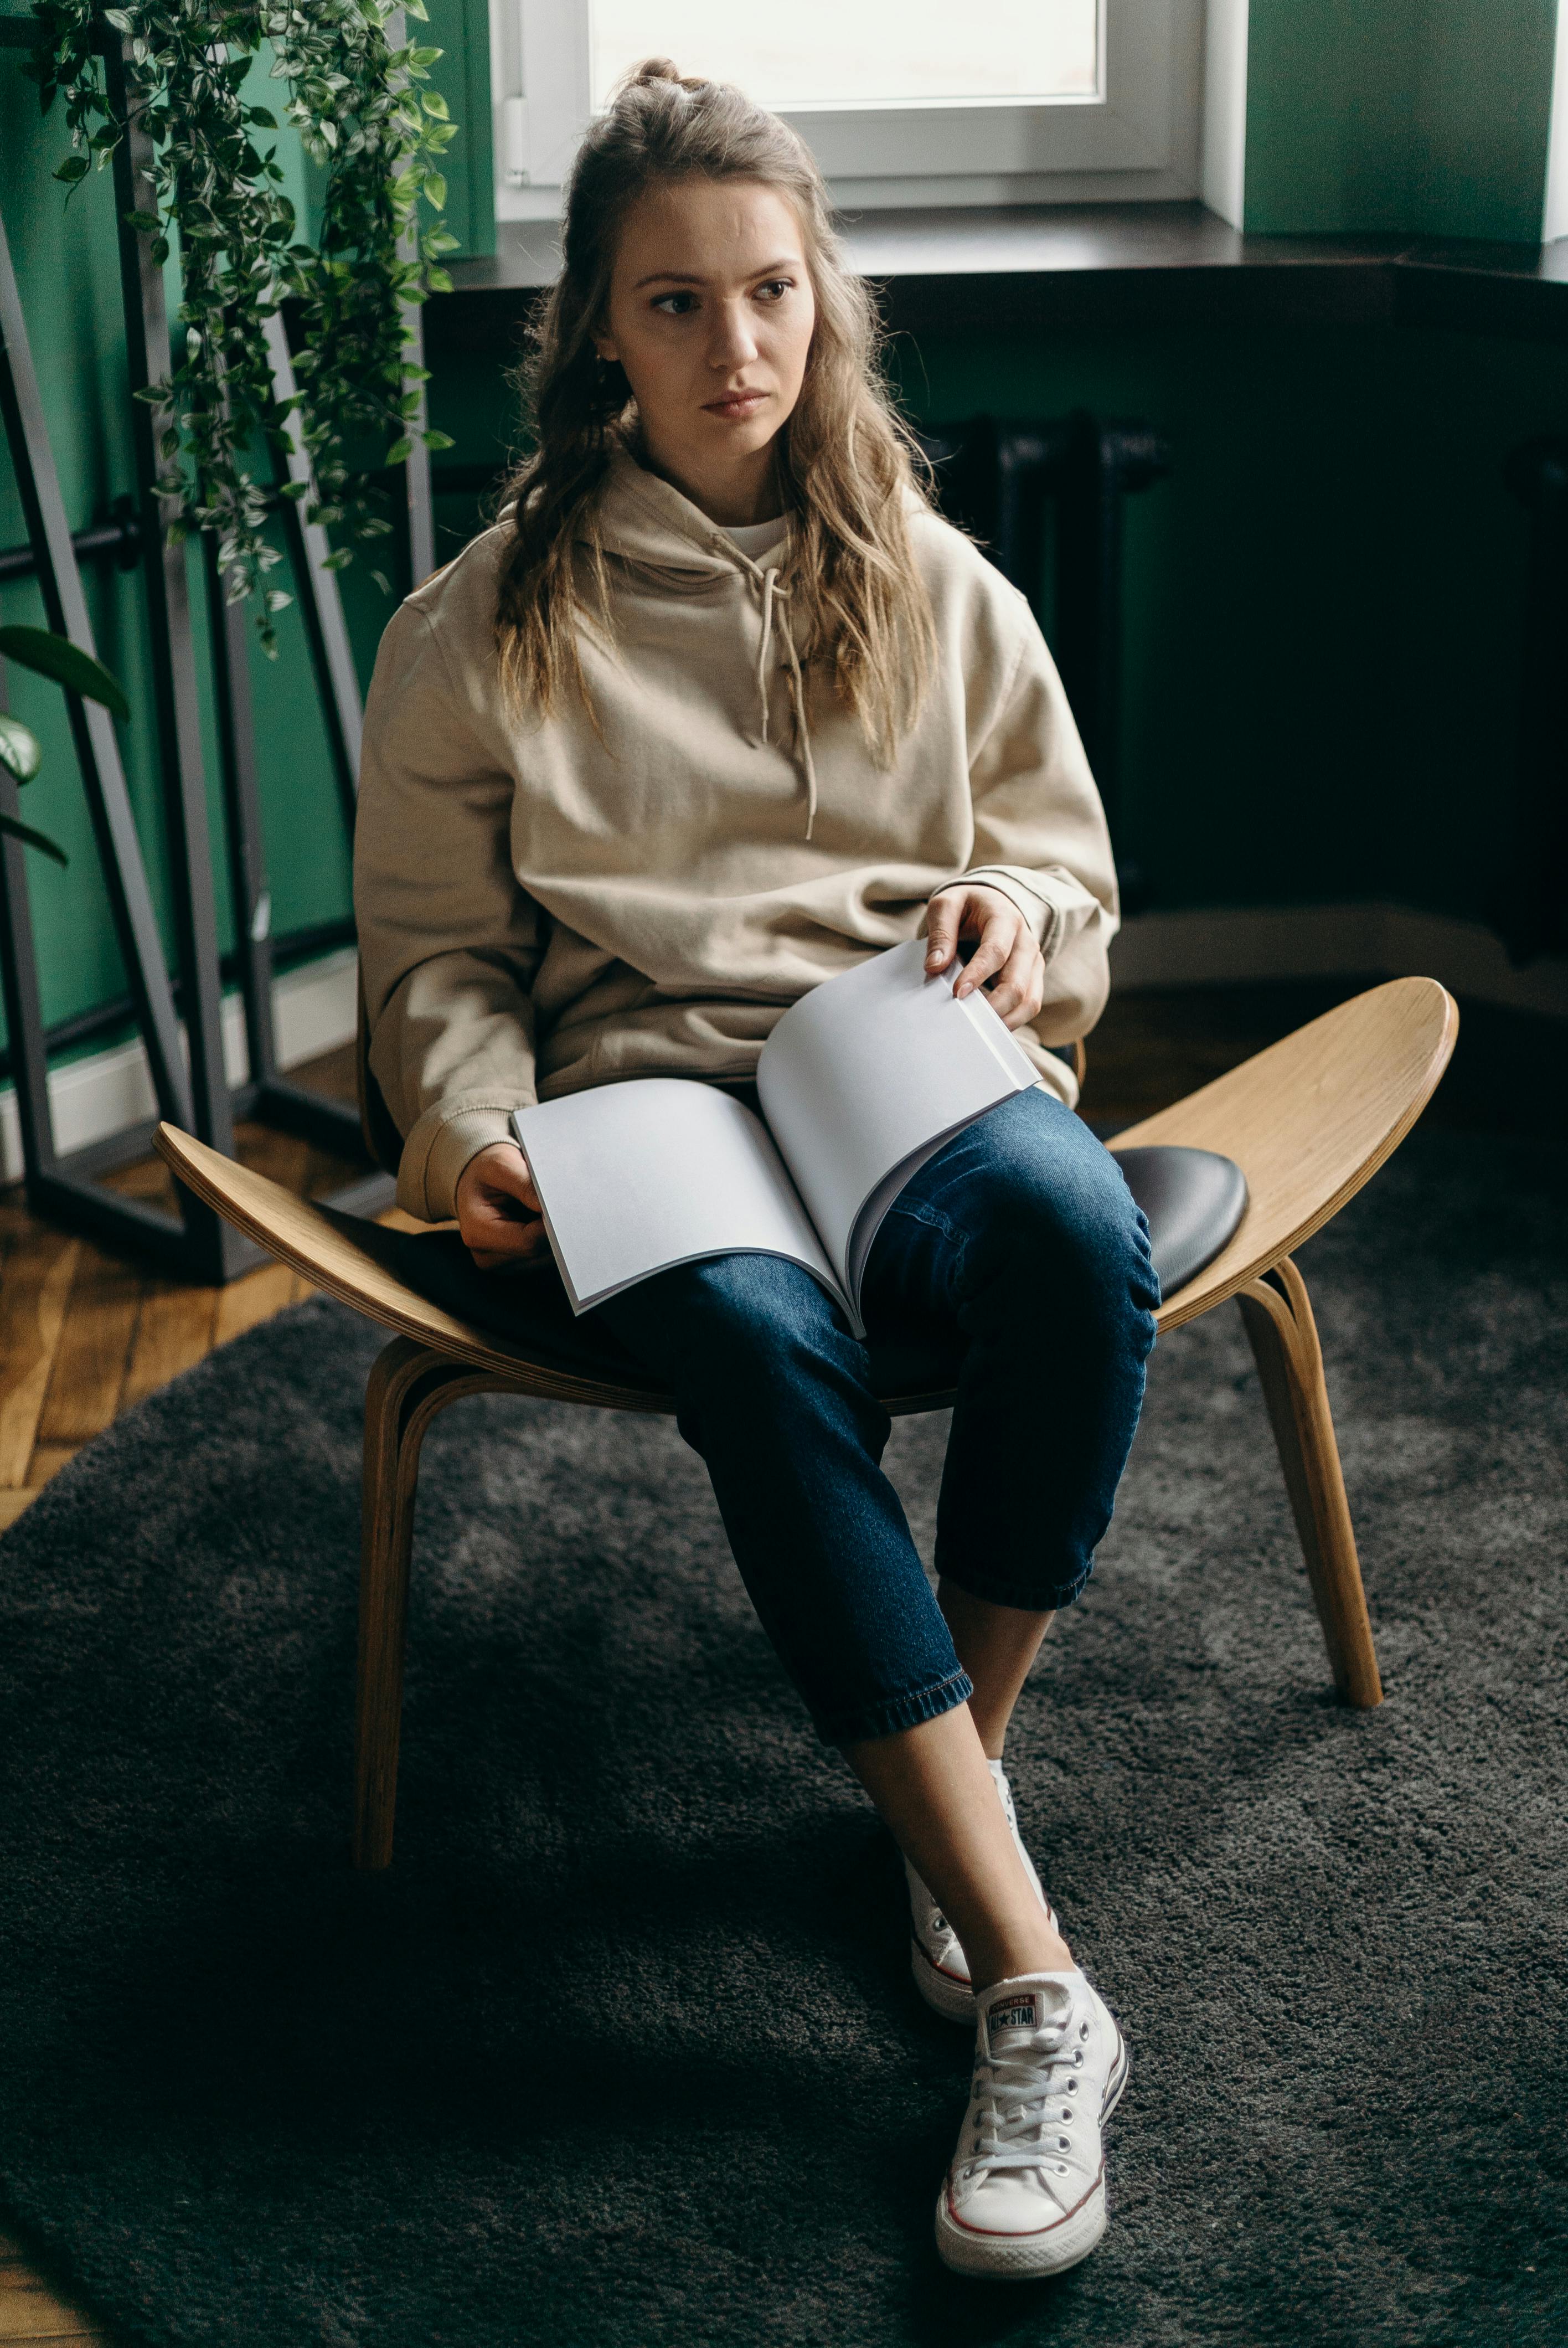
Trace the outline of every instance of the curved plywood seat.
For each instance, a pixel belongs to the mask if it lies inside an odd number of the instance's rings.
[[[602,1381],[565,1362],[540,1361],[537,1350],[508,1343],[502,1335],[454,1314],[413,1287],[401,1268],[409,1243],[406,1235],[303,1200],[166,1122],[155,1134],[155,1145],[178,1179],[259,1245],[293,1267],[314,1285],[405,1337],[505,1380],[520,1379],[538,1395],[634,1410],[669,1410],[673,1405],[629,1366],[622,1379]]]
[[[1176,1327],[1245,1289],[1329,1220],[1386,1159],[1410,1129],[1442,1075],[1457,1035],[1458,1008],[1437,981],[1406,977],[1388,983],[1345,1003],[1169,1108],[1115,1136],[1112,1152],[1180,1144],[1221,1152],[1239,1164],[1247,1184],[1248,1208],[1230,1241],[1194,1280],[1165,1300],[1158,1319],[1162,1330]]]
[[[1109,1147],[1118,1154],[1173,1146],[1218,1153],[1238,1164],[1246,1182],[1247,1206],[1231,1240],[1197,1276],[1167,1298],[1159,1314],[1161,1329],[1174,1328],[1245,1289],[1329,1220],[1380,1165],[1409,1129],[1440,1077],[1457,1033],[1457,1009],[1436,981],[1412,978],[1391,982],[1348,1002],[1166,1110],[1116,1136]],[[535,1392],[637,1410],[671,1407],[630,1361],[588,1361],[581,1334],[563,1322],[559,1345],[518,1343],[422,1293],[413,1264],[425,1242],[303,1200],[166,1123],[159,1128],[155,1145],[180,1180],[253,1240],[323,1289],[402,1334],[503,1377],[521,1376]]]
[[[1239,1302],[1258,1368],[1335,1683],[1343,1699],[1362,1707],[1381,1702],[1381,1685],[1309,1300],[1289,1251],[1323,1225],[1382,1164],[1413,1124],[1443,1072],[1457,1030],[1456,1006],[1435,981],[1405,978],[1374,989],[1317,1020],[1169,1109],[1115,1137],[1117,1153],[1180,1148],[1234,1160],[1245,1182],[1245,1210],[1218,1254],[1163,1303],[1160,1326],[1173,1329],[1233,1296]],[[179,1179],[246,1234],[327,1292],[398,1334],[375,1363],[367,1388],[354,1848],[356,1866],[381,1869],[392,1857],[414,1509],[421,1442],[436,1414],[464,1395],[492,1389],[649,1413],[673,1407],[627,1356],[573,1322],[559,1283],[527,1275],[527,1339],[517,1343],[471,1316],[481,1292],[456,1239],[399,1232],[305,1202],[167,1124],[156,1145]],[[913,1413],[951,1401],[951,1373],[873,1349],[873,1375],[890,1411]],[[1204,1252],[1204,1214],[1189,1212],[1186,1262]],[[1134,1189],[1153,1161],[1132,1159],[1127,1169]],[[1206,1214],[1223,1210],[1223,1181]]]

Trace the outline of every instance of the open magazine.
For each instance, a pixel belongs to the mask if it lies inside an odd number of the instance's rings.
[[[961,964],[927,977],[924,938],[886,951],[813,990],[783,1014],[764,1045],[755,1075],[763,1117],[718,1085],[685,1077],[620,1080],[515,1112],[512,1122],[540,1199],[547,1232],[575,1313],[579,1313],[655,1272],[682,1262],[739,1251],[777,1254],[803,1265],[842,1305],[856,1336],[866,1334],[858,1303],[864,1270],[882,1219],[913,1173],[958,1131],[1004,1100],[1038,1084],[1036,1071],[980,990],[957,999],[952,983]]]

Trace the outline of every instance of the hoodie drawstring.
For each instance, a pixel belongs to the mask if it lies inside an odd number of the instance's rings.
[[[776,613],[779,633],[790,676],[797,752],[806,788],[806,820],[804,838],[812,839],[817,803],[817,786],[806,714],[804,679],[785,606],[791,589],[782,583],[778,567],[771,566],[762,572],[762,621],[756,673],[763,744],[769,742],[769,659]]]

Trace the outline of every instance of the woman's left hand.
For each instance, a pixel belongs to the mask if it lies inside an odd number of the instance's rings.
[[[1041,950],[1022,913],[1004,892],[980,884],[957,883],[931,897],[928,909],[927,971],[934,975],[953,963],[960,939],[977,938],[979,943],[955,978],[954,995],[961,997],[981,986],[1009,1030],[1030,1024],[1039,1013],[1043,998],[1044,964]]]

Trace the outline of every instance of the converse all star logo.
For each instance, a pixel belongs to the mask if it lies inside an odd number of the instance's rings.
[[[1007,1999],[992,2006],[988,2012],[988,2026],[992,2033],[1007,2029],[1034,2029],[1038,2023],[1035,1999],[1031,1996]]]

